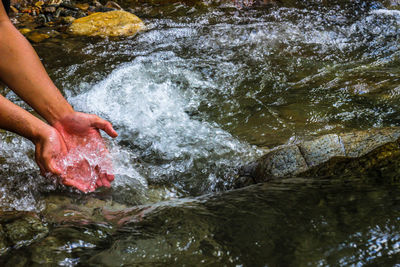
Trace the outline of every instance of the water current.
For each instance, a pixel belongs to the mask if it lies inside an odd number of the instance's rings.
[[[348,263],[396,263],[394,255],[399,253],[399,212],[398,187],[338,184],[322,186],[326,182],[305,182],[258,186],[229,193],[221,193],[231,188],[238,167],[260,156],[264,150],[278,145],[315,137],[323,134],[398,125],[400,118],[399,108],[400,86],[400,11],[387,9],[378,1],[279,1],[279,3],[238,8],[233,4],[179,4],[137,5],[135,12],[147,25],[147,30],[131,38],[52,38],[35,46],[52,78],[77,110],[94,113],[111,121],[120,135],[117,139],[107,141],[114,160],[116,178],[112,189],[101,192],[126,205],[149,205],[150,211],[139,224],[131,223],[104,243],[88,242],[88,247],[82,230],[70,239],[82,247],[53,260],[64,266],[81,263],[114,266],[175,262],[191,266],[197,263],[256,266],[270,265],[344,265]],[[40,176],[33,159],[33,145],[11,133],[1,132],[0,137],[0,204],[3,209],[31,210],[40,212],[45,206],[45,198],[49,193],[70,194],[70,189],[63,188]],[[30,109],[7,88],[3,93],[15,102]],[[150,204],[161,200],[167,200],[158,204]]]

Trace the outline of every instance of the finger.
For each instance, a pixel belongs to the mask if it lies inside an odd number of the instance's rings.
[[[45,170],[41,162],[41,156],[40,158],[41,151],[40,146],[36,146],[35,151],[35,160],[38,166],[39,166],[40,172],[42,176],[45,176]]]
[[[45,169],[42,164],[38,161],[37,162],[37,163],[39,167],[41,175],[45,177],[46,176],[46,172]]]
[[[103,186],[104,186],[108,188],[112,187],[111,186],[110,182],[108,180],[104,179],[103,182]]]
[[[43,155],[42,160],[42,165],[47,173],[48,172],[49,172],[53,174],[57,174],[60,173],[61,175],[61,172],[52,166],[52,162],[53,160],[50,156],[46,155]]]
[[[110,184],[110,183],[107,178],[107,174],[105,173],[100,173],[99,175],[99,179],[101,179],[103,186],[108,187],[112,186]]]
[[[113,128],[110,122],[107,121],[102,119],[97,116],[95,116],[95,118],[92,124],[92,126],[96,127],[97,128],[102,130],[108,134],[109,136],[114,138],[118,136],[118,134]]]
[[[40,174],[45,177],[46,177],[46,170],[43,165],[40,161],[37,161],[37,165],[38,165],[40,170]]]
[[[98,188],[99,187],[103,186],[103,183],[101,178],[100,177],[96,180],[96,184]]]
[[[61,175],[62,174],[62,170],[55,164],[54,160],[50,160],[50,162],[47,166],[47,169],[52,173],[57,175]]]
[[[64,179],[62,183],[65,185],[74,187],[81,191],[86,193],[87,192],[89,191],[86,185],[82,184],[71,179]]]
[[[107,180],[110,182],[114,181],[115,177],[115,176],[111,174],[107,174]]]

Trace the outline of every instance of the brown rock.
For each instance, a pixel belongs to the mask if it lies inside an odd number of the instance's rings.
[[[119,6],[116,2],[112,1],[108,1],[105,6],[105,7],[110,8],[111,8],[119,10],[123,10],[120,5]]]
[[[10,6],[10,10],[15,14],[18,14],[19,13],[18,9],[13,6]]]
[[[96,7],[102,7],[102,5],[99,1],[95,0],[93,0],[92,4]]]
[[[36,32],[38,31],[34,31],[30,33],[27,36],[28,39],[33,42],[37,43],[41,42],[46,39],[50,38],[50,35],[44,33]]]
[[[23,29],[19,29],[20,33],[24,35],[25,35],[31,32],[32,30],[28,28],[21,28]]]
[[[68,17],[63,17],[61,18],[62,22],[68,24],[72,23],[75,19],[75,18],[71,16],[66,16]]]
[[[44,12],[48,13],[52,13],[56,12],[56,7],[52,6],[49,6],[44,8]]]
[[[400,128],[385,128],[383,129],[372,129],[368,131],[361,131],[350,133],[341,134],[340,137],[342,143],[343,143],[345,151],[347,157],[358,157],[362,156],[383,145],[387,143],[396,141],[400,136]]]
[[[42,1],[37,1],[35,4],[36,7],[40,7],[44,5],[44,2]]]
[[[83,11],[87,11],[89,9],[90,5],[87,3],[79,3],[75,4],[75,6],[76,7],[81,10]]]
[[[109,11],[111,12],[99,13],[95,13],[86,17],[80,18],[75,20],[70,26],[68,32],[75,35],[92,36],[100,36],[104,37],[109,36],[130,36],[135,34],[139,31],[144,29],[144,23],[136,16],[128,12],[122,11]]]
[[[297,145],[290,145],[288,146],[282,146],[277,149],[273,150],[264,156],[259,160],[256,168],[255,173],[256,174],[254,178],[256,182],[264,181],[270,178],[282,177],[295,175],[299,173],[304,172],[308,169],[306,162],[301,153]]]

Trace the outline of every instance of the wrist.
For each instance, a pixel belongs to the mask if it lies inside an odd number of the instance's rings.
[[[28,138],[35,144],[43,142],[43,141],[48,139],[53,133],[55,130],[54,128],[42,121],[38,119],[39,122],[35,123],[35,126],[33,130],[32,131],[32,135],[29,137]]]
[[[73,110],[72,106],[67,103],[61,106],[62,107],[55,105],[53,106],[48,108],[47,113],[46,119],[49,123],[49,124],[53,126],[58,122],[62,121],[65,118],[75,113],[74,108]]]

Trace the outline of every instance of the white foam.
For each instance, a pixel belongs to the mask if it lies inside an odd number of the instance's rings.
[[[120,130],[121,137],[139,148],[136,152],[142,160],[146,161],[148,178],[153,179],[172,179],[182,175],[198,177],[192,179],[200,179],[202,175],[213,185],[216,181],[216,172],[225,167],[233,167],[239,164],[239,158],[243,160],[256,151],[255,149],[235,138],[227,132],[219,128],[215,123],[197,120],[190,117],[185,110],[189,107],[193,109],[198,103],[200,96],[191,87],[210,88],[210,81],[202,81],[199,74],[177,66],[170,59],[176,57],[171,53],[166,52],[138,58],[131,63],[123,65],[114,71],[105,79],[87,92],[70,99],[78,109],[90,112],[102,114],[111,120]]]

